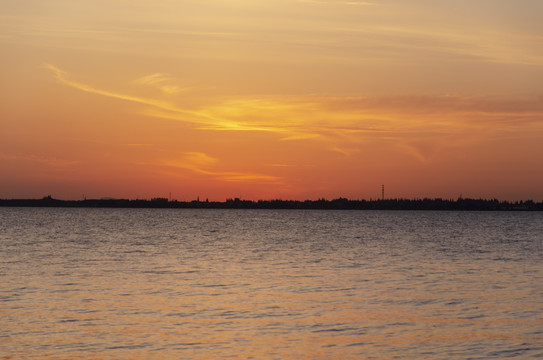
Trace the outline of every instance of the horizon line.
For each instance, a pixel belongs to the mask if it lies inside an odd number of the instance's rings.
[[[158,201],[172,203],[178,202],[183,203],[199,202],[202,203],[206,202],[213,203],[225,203],[233,201],[240,202],[261,202],[272,201],[295,202],[343,201],[364,201],[369,202],[392,201],[448,201],[471,200],[506,203],[531,202],[538,203],[538,201],[533,199],[502,200],[498,198],[468,197],[464,197],[461,195],[456,198],[434,197],[415,197],[411,198],[403,197],[395,197],[385,198],[379,197],[361,198],[355,199],[343,197],[331,198],[320,197],[316,199],[287,199],[279,198],[257,199],[244,199],[239,197],[225,198],[225,200],[208,200],[208,197],[201,201],[199,195],[196,199],[188,200],[182,200],[159,196],[148,198],[121,198],[111,197],[89,198],[85,197],[82,199],[65,199],[55,198],[51,195],[47,195],[40,198],[4,198],[0,197],[0,201],[29,201],[50,200],[70,202],[99,201]],[[542,199],[539,203],[543,203]]]

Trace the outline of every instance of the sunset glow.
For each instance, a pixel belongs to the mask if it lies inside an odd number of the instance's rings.
[[[0,100],[0,198],[31,198],[49,195],[59,199],[172,197],[179,200],[240,198],[256,199],[378,198],[384,183],[388,197],[478,197],[508,200],[543,199],[543,2],[536,0],[429,1],[243,0],[133,0],[23,0],[0,2],[1,95]]]

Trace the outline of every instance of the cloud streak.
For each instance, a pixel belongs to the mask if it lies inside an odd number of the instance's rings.
[[[0,159],[18,161],[28,161],[32,162],[39,163],[55,167],[68,167],[80,164],[80,161],[61,159],[54,157],[48,157],[32,154],[12,154],[0,152]]]
[[[498,137],[521,136],[523,126],[537,129],[543,125],[543,96],[452,96],[432,95],[398,96],[334,97],[297,95],[293,96],[242,97],[221,101],[198,110],[185,110],[171,102],[132,95],[127,95],[97,88],[69,79],[66,73],[54,66],[46,65],[54,74],[58,81],[67,86],[87,92],[147,106],[141,113],[148,116],[190,123],[197,129],[204,131],[264,132],[276,135],[276,140],[289,141],[323,141],[326,147],[344,155],[352,154],[357,144],[370,140],[395,140],[397,145],[412,148],[413,140],[431,138],[438,144],[440,138],[449,136],[469,136],[485,127],[485,135]],[[185,159],[189,165],[184,166],[198,172],[232,180],[246,178],[274,180],[274,178],[257,174],[221,173],[204,168],[194,159]],[[159,85],[170,79],[160,72],[137,79],[138,83],[146,85]]]
[[[270,183],[278,184],[283,182],[283,178],[270,175],[251,172],[220,171],[211,169],[218,163],[218,159],[212,157],[204,153],[198,152],[186,152],[182,154],[181,159],[175,159],[163,160],[159,162],[162,166],[184,169],[215,178],[222,181],[237,182],[247,182]]]
[[[44,67],[52,71],[59,82],[63,84],[82,91],[95,94],[113,98],[133,102],[147,105],[161,109],[183,114],[197,116],[202,116],[202,114],[181,109],[167,102],[135,96],[123,94],[100,89],[78,82],[67,79],[67,73],[56,67],[49,64],[45,64]]]
[[[171,95],[190,90],[190,88],[182,88],[176,85],[169,85],[173,78],[161,73],[157,73],[145,76],[144,76],[134,81],[134,83],[145,86],[149,86],[157,89],[166,94]]]
[[[67,86],[86,92],[117,99],[146,105],[153,109],[144,112],[151,116],[192,123],[199,125],[201,129],[211,130],[234,131],[258,131],[280,133],[285,133],[293,130],[291,128],[281,127],[270,125],[268,126],[255,123],[234,121],[222,117],[211,115],[212,111],[193,111],[180,108],[170,102],[137,96],[124,94],[100,89],[75,81],[69,80],[66,73],[60,69],[47,63],[44,67],[52,71],[59,82]],[[161,81],[160,76],[151,76],[139,81],[146,83],[156,83]]]

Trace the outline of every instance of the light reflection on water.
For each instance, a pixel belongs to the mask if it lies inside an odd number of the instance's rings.
[[[332,359],[492,359],[504,357],[543,358],[543,213],[411,212],[134,209],[56,209],[0,208],[0,358],[27,359],[166,359]]]

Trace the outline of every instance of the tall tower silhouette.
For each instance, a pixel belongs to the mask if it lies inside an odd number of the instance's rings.
[[[382,186],[382,199],[383,201],[385,197],[384,196],[384,190],[385,192],[384,187],[384,183]]]

